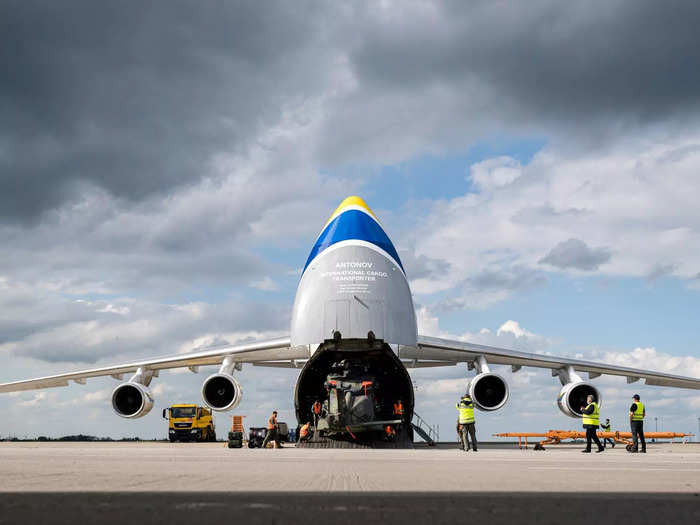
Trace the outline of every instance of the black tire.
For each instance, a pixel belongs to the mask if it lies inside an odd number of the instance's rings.
[[[176,439],[173,437],[169,437],[169,442],[172,443],[176,442]]]
[[[242,442],[239,440],[229,440],[228,443],[228,448],[242,448]]]
[[[252,449],[255,448],[255,444],[254,442],[249,440],[248,443],[248,448]]]
[[[241,432],[229,431],[228,435],[228,439],[231,440],[231,439],[236,440],[242,440],[243,436],[243,433]]]

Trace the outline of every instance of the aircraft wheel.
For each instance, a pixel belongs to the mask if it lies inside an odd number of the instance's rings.
[[[633,450],[633,445],[629,444],[630,445],[626,445],[626,449],[629,453],[630,452]]]

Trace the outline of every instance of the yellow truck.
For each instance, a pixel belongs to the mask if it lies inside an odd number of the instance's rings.
[[[169,427],[168,434],[170,442],[181,441],[216,441],[215,425],[211,410],[194,404],[177,404],[163,410],[163,418],[169,420]]]

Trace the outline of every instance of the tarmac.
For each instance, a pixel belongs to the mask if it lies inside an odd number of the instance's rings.
[[[122,523],[128,519],[146,520],[150,523],[185,523],[204,519],[243,519],[247,523],[295,522],[322,512],[334,523],[392,523],[419,522],[444,523],[488,517],[489,523],[585,523],[589,518],[636,522],[700,522],[700,444],[652,444],[647,454],[628,454],[621,445],[600,454],[580,454],[581,445],[549,446],[546,451],[520,450],[515,444],[483,445],[478,452],[463,453],[454,446],[408,450],[331,450],[297,449],[291,446],[280,449],[229,449],[222,443],[0,443],[0,523]]]

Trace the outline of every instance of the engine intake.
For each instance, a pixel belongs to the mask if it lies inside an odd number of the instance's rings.
[[[217,373],[206,379],[202,387],[202,397],[205,404],[214,411],[225,411],[236,407],[240,402],[242,395],[242,390],[240,384],[232,375],[224,373]]]
[[[472,380],[469,387],[469,393],[475,405],[480,409],[486,411],[492,411],[497,410],[503,407],[507,401],[509,396],[509,389],[505,380],[500,376],[496,374],[488,372],[478,374]]]
[[[573,418],[578,418],[582,417],[581,407],[587,406],[587,395],[593,395],[596,401],[600,406],[602,400],[598,389],[589,383],[583,382],[574,382],[568,383],[562,387],[557,399],[557,404],[562,413]]]
[[[138,383],[132,382],[128,382],[119,385],[114,390],[112,394],[112,406],[115,412],[120,416],[126,418],[139,418],[144,416],[150,412],[153,406],[153,398],[148,388]]]

